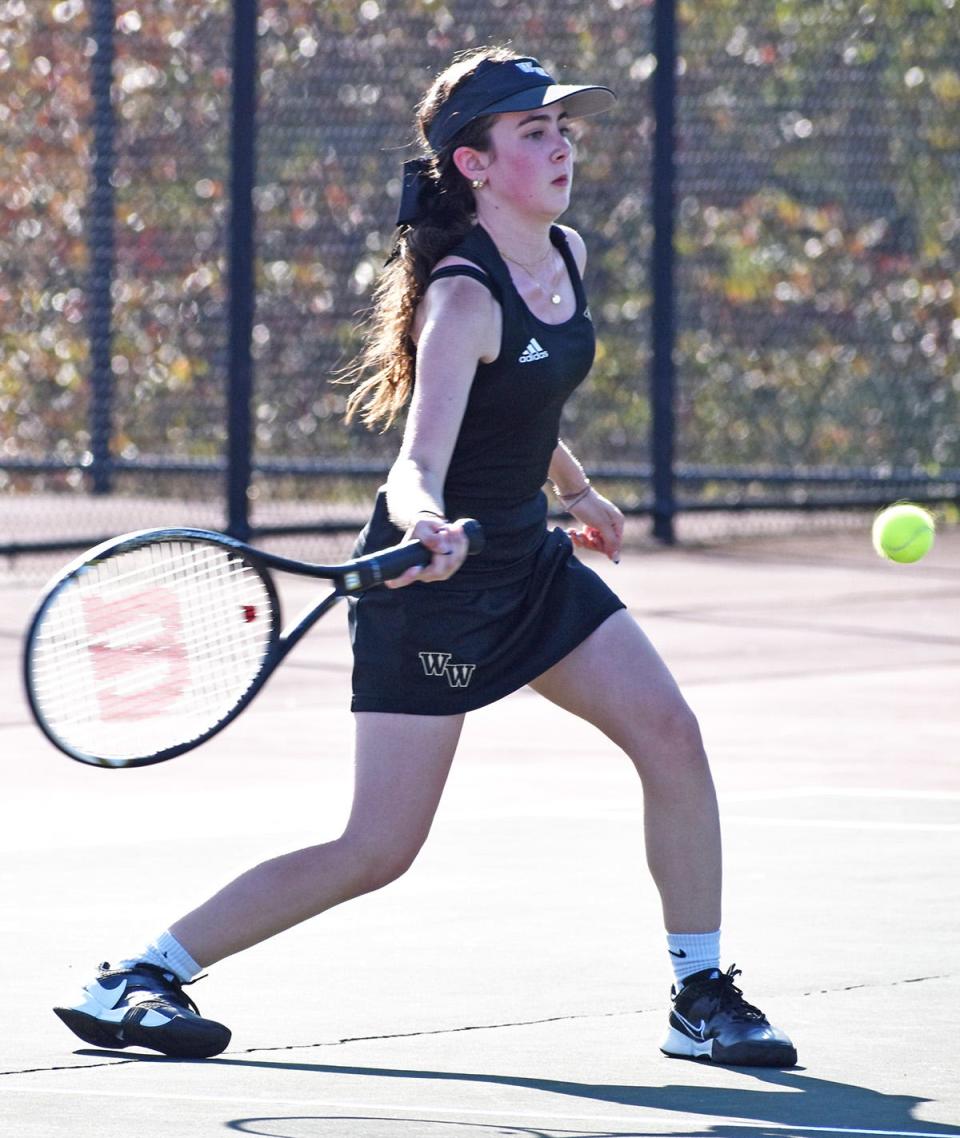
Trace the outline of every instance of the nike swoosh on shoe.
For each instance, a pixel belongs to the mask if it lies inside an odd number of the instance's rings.
[[[674,1010],[673,1014],[677,1020],[681,1023],[691,1036],[701,1042],[706,1042],[706,1022],[702,1018],[698,1027],[693,1024],[678,1012]]]

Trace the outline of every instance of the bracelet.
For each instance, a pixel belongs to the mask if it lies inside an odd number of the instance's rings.
[[[440,520],[446,524],[450,524],[448,520],[444,515],[434,511],[428,510],[418,510],[415,516],[418,517],[424,515],[434,517]]]
[[[580,503],[592,491],[592,486],[588,478],[586,484],[578,490],[567,494],[557,493],[558,498],[566,510],[568,510]]]

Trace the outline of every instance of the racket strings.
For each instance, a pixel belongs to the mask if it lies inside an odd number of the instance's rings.
[[[51,730],[72,747],[118,760],[162,751],[204,735],[230,713],[255,681],[276,635],[274,600],[257,570],[233,551],[203,543],[180,540],[144,545],[85,568],[62,586],[44,616],[35,641],[31,669],[38,707]]]
[[[165,624],[164,608],[157,608],[157,599],[166,593],[176,599],[181,613],[194,619],[186,626],[180,617],[178,622],[176,648],[188,655],[196,655],[204,649],[211,655],[218,646],[210,635],[224,615],[222,585],[239,571],[246,581],[260,579],[246,563],[233,559],[224,573],[224,555],[216,550],[203,550],[189,558],[171,559],[169,549],[164,548],[163,558],[137,570],[104,576],[100,573],[93,579],[88,575],[77,579],[73,589],[80,590],[81,605],[59,603],[55,615],[63,620],[65,632],[73,631],[75,640],[89,647],[97,642],[149,646],[150,625]],[[108,610],[130,607],[131,600],[139,602],[141,625],[139,629],[131,619],[121,619],[103,636],[92,636],[84,611],[91,601],[102,602]],[[256,613],[256,604],[243,603],[243,609]]]
[[[167,618],[164,608],[157,608],[157,600],[165,590],[175,594],[179,607],[193,619],[187,627],[178,622],[176,639],[172,647],[176,653],[196,658],[202,655],[216,656],[223,636],[215,636],[219,624],[210,619],[223,617],[222,592],[211,594],[205,590],[211,583],[220,587],[225,579],[222,566],[196,557],[182,568],[168,560],[151,566],[153,573],[141,569],[134,573],[125,573],[92,582],[88,577],[80,578],[74,587],[81,590],[80,605],[63,601],[49,614],[48,623],[60,622],[58,631],[64,638],[88,650],[110,646],[131,651],[161,652],[163,647],[152,635],[155,628],[163,629]],[[102,602],[107,610],[116,610],[138,596],[142,598],[139,623],[129,616],[116,622],[101,635],[92,635],[87,612],[92,601]],[[246,578],[259,579],[245,564],[241,563],[241,571]],[[142,592],[132,592],[129,586],[136,583]],[[242,608],[256,610],[256,606],[246,603]],[[43,635],[49,634],[45,626]]]
[[[223,634],[231,623],[221,609],[209,603],[205,587],[211,583],[210,571],[181,586],[173,616],[168,610],[157,628],[157,590],[153,591],[148,614],[142,618],[125,609],[115,643],[102,636],[87,643],[83,607],[75,606],[60,641],[43,636],[50,659],[46,670],[38,660],[35,678],[43,711],[61,733],[83,736],[87,730],[109,729],[111,745],[121,753],[146,746],[142,731],[148,727],[158,750],[168,738],[193,735],[230,709],[250,683],[264,652],[262,643],[254,643],[252,654]],[[170,573],[165,573],[164,588],[170,588]]]

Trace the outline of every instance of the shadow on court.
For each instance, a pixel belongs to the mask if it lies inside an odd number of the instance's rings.
[[[726,1088],[677,1083],[653,1086],[603,1084],[467,1072],[288,1062],[221,1056],[188,1065],[254,1071],[402,1081],[407,1086],[403,1096],[417,1101],[416,1085],[458,1083],[536,1092],[588,1104],[637,1108],[660,1114],[676,1112],[685,1118],[699,1114],[714,1121],[708,1126],[687,1133],[705,1138],[779,1138],[827,1133],[960,1136],[960,1127],[915,1120],[914,1109],[930,1100],[918,1096],[885,1094],[862,1086],[814,1077],[801,1067],[791,1070],[727,1068],[745,1081],[744,1087]],[[229,1131],[272,1138],[300,1138],[305,1123],[328,1121],[323,1115],[276,1115],[223,1121]],[[681,1130],[622,1129],[582,1130],[497,1126],[495,1132],[501,1135],[562,1135],[566,1138],[677,1138]],[[390,1120],[379,1115],[369,1120],[381,1125],[393,1121],[399,1134],[414,1133],[409,1127],[449,1127],[494,1132],[488,1124],[404,1118]],[[183,1061],[156,1056],[80,1048],[75,1054],[130,1063],[180,1067]],[[284,1122],[297,1123],[297,1131],[284,1130]],[[341,1114],[328,1120],[342,1123],[350,1120]],[[670,1066],[681,1069],[689,1064],[675,1060]],[[693,1066],[703,1071],[709,1065],[698,1063]]]
[[[748,1131],[733,1124],[737,1121],[768,1122],[777,1127],[767,1133],[783,1138],[785,1126],[798,1135],[824,1126],[832,1132],[847,1129],[960,1136],[960,1127],[918,1123],[911,1112],[925,1100],[914,1097],[884,1094],[863,1087],[821,1079],[799,1072],[740,1069],[748,1085],[735,1089],[676,1084],[660,1086],[620,1086],[513,1077],[506,1075],[294,1064],[295,1068],[323,1074],[417,1081],[459,1082],[524,1089],[591,1102],[663,1112],[676,1111],[683,1115],[702,1114],[718,1122],[698,1134],[729,1138],[766,1133],[751,1126]],[[216,1062],[274,1068],[289,1065],[224,1059]],[[246,1127],[250,1120],[234,1120],[227,1127],[242,1133],[258,1133]],[[650,1134],[649,1130],[623,1131],[616,1129],[615,1135]],[[519,1128],[515,1133],[537,1133]]]
[[[425,1119],[389,1118],[382,1116],[330,1115],[254,1117],[234,1120],[226,1124],[227,1129],[236,1133],[264,1138],[322,1138],[340,1133],[337,1128],[349,1123],[357,1124],[374,1123],[378,1126],[377,1134],[398,1138],[428,1138],[435,1134],[450,1138],[495,1138],[637,1138],[821,1138],[825,1128],[811,1125],[790,1127],[755,1125],[719,1124],[693,1129],[591,1129],[550,1128],[488,1124]],[[870,1130],[867,1126],[845,1131],[849,1135],[885,1134],[909,1135],[911,1131]],[[956,1130],[935,1130],[919,1131],[925,1135],[956,1134]],[[827,1131],[833,1135],[838,1131],[831,1127]]]

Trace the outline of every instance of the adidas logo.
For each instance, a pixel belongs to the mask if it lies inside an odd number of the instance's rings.
[[[532,338],[518,359],[518,363],[527,363],[549,358],[549,354],[538,342],[535,338]]]

